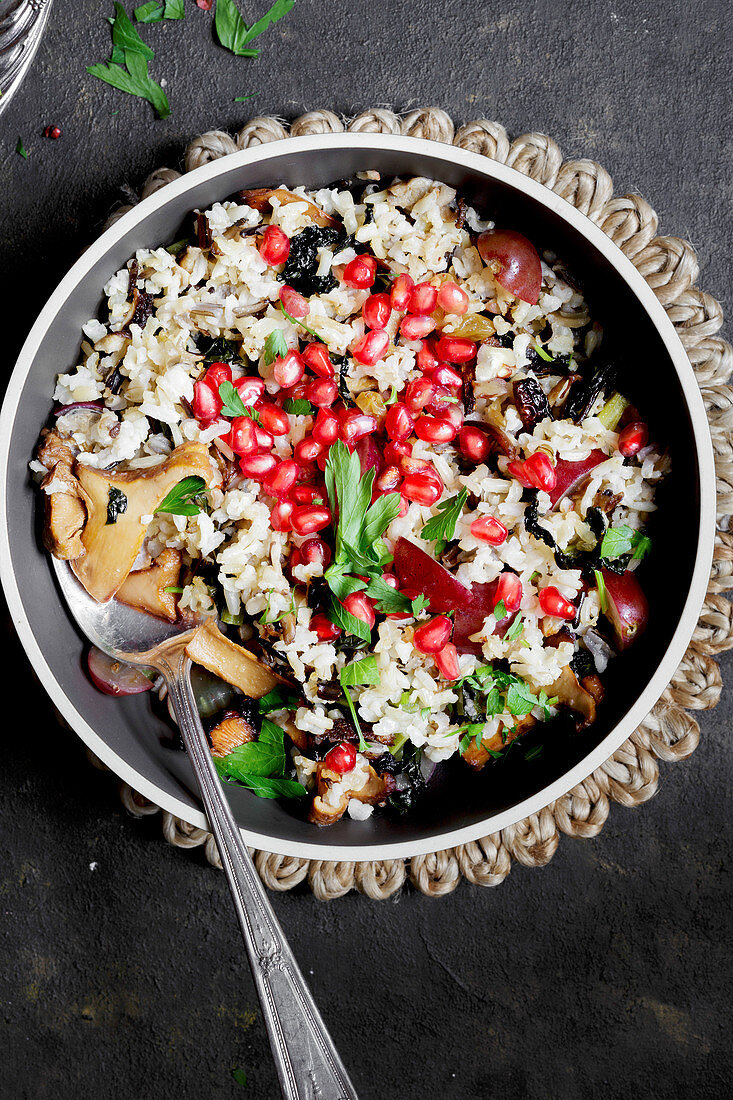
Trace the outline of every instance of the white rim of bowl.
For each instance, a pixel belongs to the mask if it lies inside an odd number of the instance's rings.
[[[571,790],[608,759],[633,732],[662,694],[684,655],[695,628],[706,592],[714,547],[716,506],[714,457],[708,423],[700,390],[689,360],[669,318],[646,281],[611,239],[579,210],[540,183],[503,164],[459,148],[422,139],[389,135],[340,133],[285,139],[232,154],[189,172],[141,202],[106,231],[85,251],[52,293],[28,335],[9,382],[0,417],[0,478],[7,485],[10,436],[24,383],[42,339],[82,274],[149,213],[181,194],[232,169],[326,147],[364,150],[366,163],[371,150],[430,156],[508,184],[557,214],[590,241],[625,280],[653,322],[680,378],[697,448],[700,479],[700,530],[691,587],[677,628],[657,668],[642,693],[608,735],[575,766],[533,796],[469,826],[433,834],[416,840],[353,846],[281,840],[241,827],[241,835],[248,845],[267,852],[310,859],[360,861],[410,857],[453,847],[484,837],[536,813]],[[0,574],[15,628],[34,669],[55,706],[89,748],[125,782],[161,808],[199,828],[209,828],[204,813],[160,789],[121,758],[79,714],[50,669],[26,617],[13,570],[4,493],[0,496]]]

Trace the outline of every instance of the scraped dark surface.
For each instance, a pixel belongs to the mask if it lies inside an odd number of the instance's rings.
[[[262,39],[260,60],[235,59],[212,42],[212,18],[187,0],[185,21],[143,30],[157,55],[150,72],[166,79],[173,115],[160,123],[147,105],[86,76],[83,67],[108,56],[107,7],[58,2],[28,80],[0,119],[0,300],[3,304],[3,357],[8,371],[37,309],[75,257],[99,230],[122,180],[136,186],[156,165],[176,166],[187,140],[206,128],[236,129],[251,113],[292,116],[319,105],[352,115],[378,102],[405,108],[439,103],[456,119],[499,118],[514,135],[536,129],[553,135],[568,156],[596,158],[610,171],[618,191],[638,190],[658,209],[664,232],[690,237],[701,259],[701,285],[731,307],[728,290],[731,206],[727,5],[584,0],[571,4],[371,0],[368,6],[304,0]],[[273,901],[363,1100],[441,1094],[452,1098],[723,1097],[731,1071],[726,941],[730,906],[730,700],[725,694],[718,710],[702,715],[703,743],[687,765],[663,766],[659,794],[636,813],[615,806],[598,840],[564,841],[545,870],[515,870],[496,891],[463,886],[439,902],[411,892],[382,905],[354,895],[324,906],[302,888]],[[19,647],[7,633],[5,756],[0,777],[0,991],[3,1042],[0,1048],[0,1096],[73,1098],[244,1097],[267,1100],[278,1095],[264,1030],[223,878],[196,853],[181,853],[161,841],[159,817],[133,822],[119,806],[114,779],[91,769],[74,734],[58,727]],[[250,23],[268,0],[241,0]],[[50,122],[64,131],[56,143],[40,136]],[[233,1067],[247,1072],[245,1090],[231,1078]],[[30,155],[27,161],[13,152],[19,134]],[[255,100],[235,105],[233,97],[257,91]],[[18,700],[26,717],[12,718]]]

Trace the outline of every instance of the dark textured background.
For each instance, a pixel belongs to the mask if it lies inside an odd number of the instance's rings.
[[[498,118],[515,135],[534,128],[552,134],[567,155],[596,158],[611,172],[618,190],[639,190],[659,210],[663,231],[689,237],[699,252],[702,285],[729,306],[726,263],[731,248],[730,33],[725,0],[686,4],[643,0],[490,3],[466,0],[372,0],[367,4],[305,0],[263,39],[260,60],[236,59],[212,42],[212,18],[186,0],[186,20],[143,31],[158,53],[151,72],[166,79],[173,114],[156,122],[149,107],[86,76],[84,66],[108,56],[107,3],[56,1],[49,31],[23,89],[0,119],[0,297],[7,371],[38,307],[79,251],[97,233],[121,182],[139,183],[154,166],[178,163],[187,140],[206,128],[236,129],[251,113],[291,116],[319,105],[352,114],[373,105],[441,105],[457,119]],[[723,1097],[731,1069],[726,942],[730,900],[728,799],[730,699],[702,717],[703,743],[688,764],[664,768],[657,798],[634,814],[616,806],[597,841],[564,841],[545,870],[515,870],[497,891],[462,886],[440,902],[410,892],[381,905],[353,895],[325,906],[304,891],[274,897],[275,907],[364,1100],[442,1095],[452,1098]],[[136,823],[121,810],[113,781],[90,768],[74,735],[57,727],[49,705],[33,685],[25,658],[14,642],[5,658],[8,698],[23,704],[23,726],[7,717],[0,794],[0,1019],[0,1096],[14,1098],[276,1097],[277,1088],[256,1000],[222,874],[159,839],[159,818]],[[261,15],[267,0],[239,0],[246,15]],[[48,122],[64,130],[55,144],[40,136]],[[231,1080],[233,1066],[247,1071],[246,1092]],[[19,134],[31,156],[25,161],[13,152]],[[258,91],[252,104],[234,105],[234,96]]]

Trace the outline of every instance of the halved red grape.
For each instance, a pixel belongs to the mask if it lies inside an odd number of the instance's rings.
[[[513,230],[490,230],[480,234],[477,245],[480,254],[485,264],[490,267],[498,283],[516,297],[531,304],[536,304],[539,298],[542,279],[541,260],[533,244],[522,234]]]
[[[104,693],[113,696],[125,696],[149,691],[153,685],[153,681],[138,667],[121,662],[114,659],[95,647],[91,647],[87,657],[87,664],[90,677],[95,686]]]
[[[399,538],[395,549],[394,568],[400,583],[400,588],[416,595],[421,593],[428,599],[430,611],[449,611],[457,608],[471,606],[471,591],[463,585],[446,569],[415,544],[404,538]]]

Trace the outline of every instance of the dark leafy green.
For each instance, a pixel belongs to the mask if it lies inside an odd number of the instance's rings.
[[[108,493],[108,500],[106,525],[110,525],[115,523],[120,515],[126,512],[128,504],[128,498],[118,487],[110,486]]]

